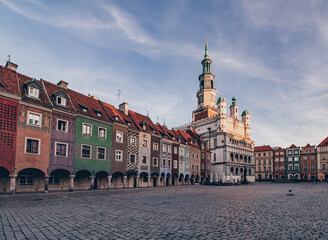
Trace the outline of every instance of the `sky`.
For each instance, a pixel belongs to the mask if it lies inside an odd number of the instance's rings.
[[[154,122],[165,123],[170,128],[179,126],[192,121],[192,111],[197,108],[196,93],[199,87],[198,78],[202,71],[201,62],[204,56],[204,41],[208,36],[209,56],[213,62],[210,70],[216,75],[214,86],[218,92],[218,96],[223,95],[230,105],[232,96],[236,97],[241,112],[246,108],[252,113],[252,138],[256,145],[266,145],[286,147],[291,145],[304,146],[308,143],[318,145],[328,134],[328,1],[304,0],[273,1],[269,0],[198,1],[194,0],[138,0],[98,1],[78,0],[74,1],[0,0],[0,64],[4,66],[10,53],[12,62],[18,64],[18,72],[38,79],[42,78],[54,83],[63,80],[69,82],[69,88],[85,94],[90,94],[117,107],[121,102],[128,102],[131,110],[150,116]]]

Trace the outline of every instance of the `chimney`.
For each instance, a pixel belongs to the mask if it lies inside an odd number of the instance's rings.
[[[6,67],[14,71],[16,71],[16,70],[18,66],[18,65],[9,61],[8,60],[5,66]]]
[[[119,106],[119,109],[123,112],[124,112],[125,115],[128,115],[128,103],[127,102],[123,102],[125,103],[121,103]]]
[[[93,96],[91,97],[95,100],[98,100],[98,97],[97,96]]]
[[[60,81],[56,84],[62,88],[66,89],[67,90],[68,83],[62,80]]]

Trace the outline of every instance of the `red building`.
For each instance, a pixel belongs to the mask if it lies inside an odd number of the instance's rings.
[[[274,150],[274,176],[275,180],[281,179],[285,179],[286,177],[286,160],[285,156],[286,150],[280,147],[279,147],[275,149]]]
[[[302,147],[301,154],[301,179],[304,180],[310,181],[310,180],[314,181],[317,177],[317,154],[316,150],[315,145],[311,146],[312,145],[308,144],[304,147]]]

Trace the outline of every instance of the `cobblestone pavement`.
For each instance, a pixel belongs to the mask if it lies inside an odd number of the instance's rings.
[[[328,183],[300,183],[290,184],[256,183],[245,186],[189,186],[141,189],[109,190],[70,192],[62,192],[42,194],[23,193],[14,196],[6,195],[0,195],[0,239],[320,239],[328,239]],[[287,196],[289,188],[293,189],[294,196]]]

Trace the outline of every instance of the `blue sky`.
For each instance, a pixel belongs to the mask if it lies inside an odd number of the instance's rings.
[[[40,78],[56,83],[60,80],[69,81],[69,87],[82,93],[94,95],[116,106],[123,101],[128,102],[130,109],[144,114],[148,112],[154,122],[166,123],[171,128],[191,121],[192,112],[197,106],[198,76],[201,72],[201,61],[204,55],[204,39],[209,36],[209,54],[213,62],[211,70],[216,75],[215,86],[219,95],[224,95],[230,105],[230,98],[235,94],[240,110],[248,109],[252,114],[252,137],[257,145],[269,144],[275,146],[287,147],[293,143],[302,147],[308,143],[318,145],[328,134],[328,1],[269,1],[195,1],[155,1],[151,0],[135,1],[126,0],[114,1],[50,1],[28,0],[24,1],[0,0],[0,55],[1,65],[5,64],[7,55],[11,54],[11,60],[19,65],[18,71],[31,77]],[[120,101],[116,96],[121,89]]]

